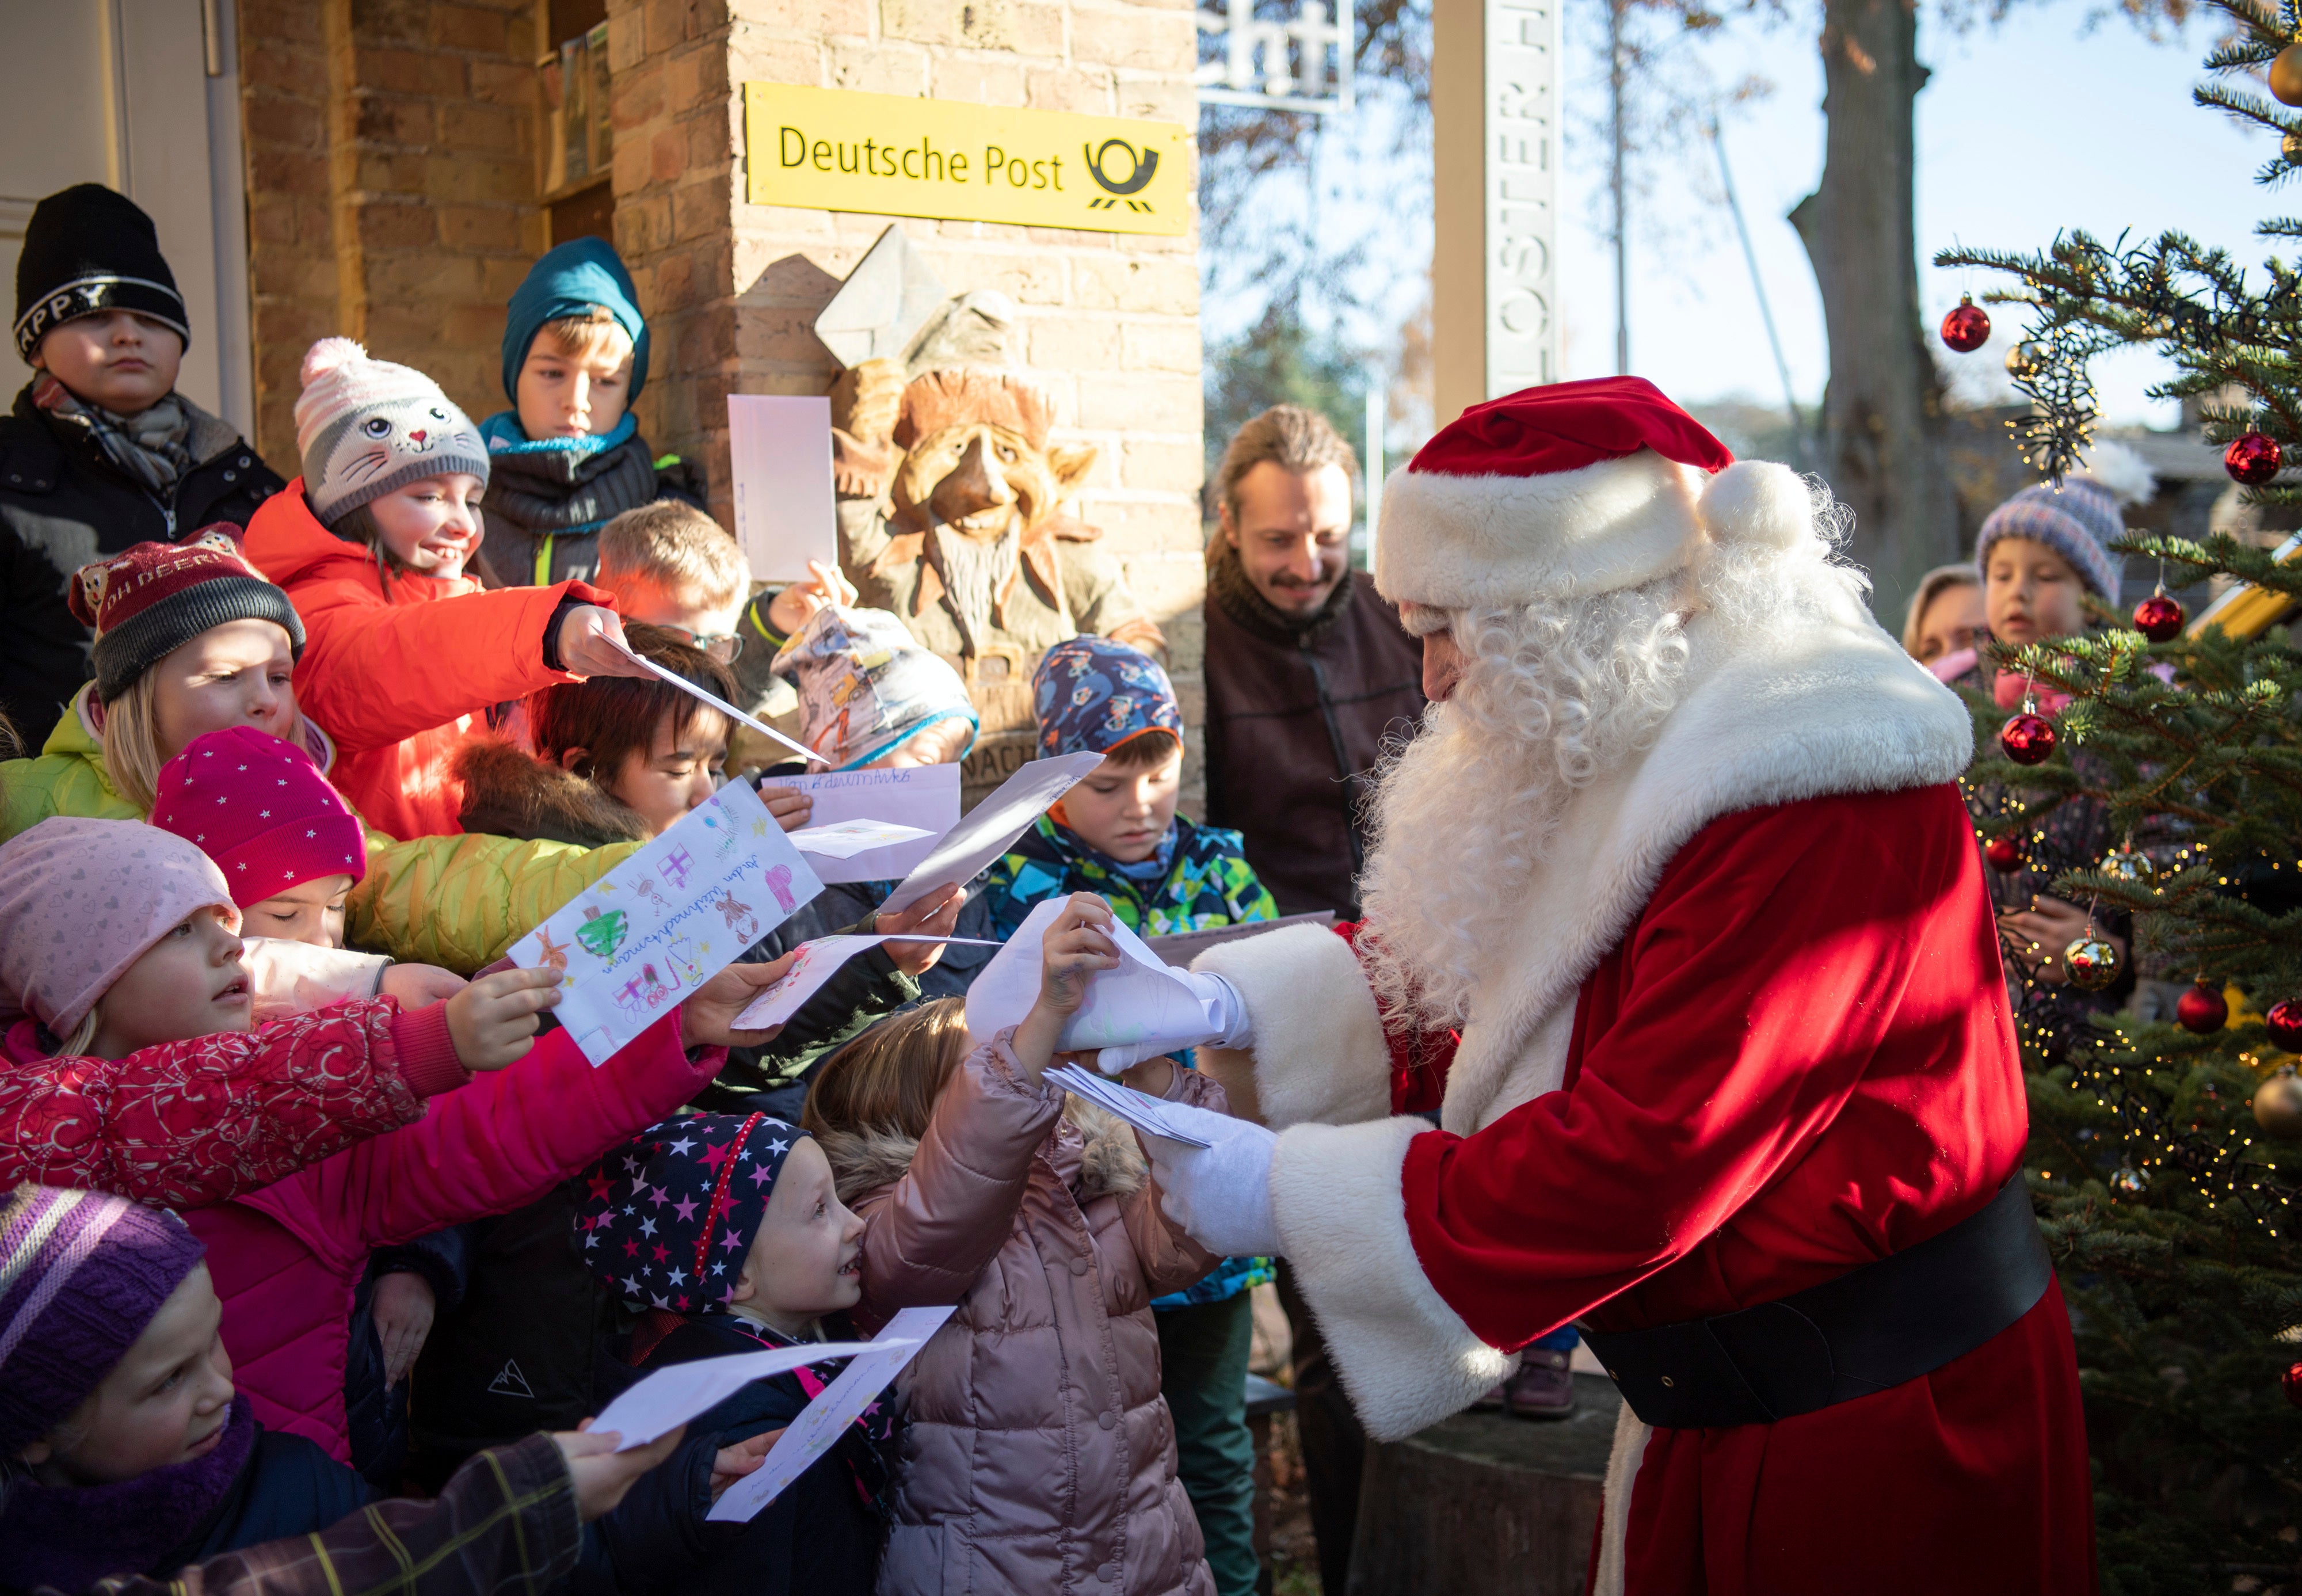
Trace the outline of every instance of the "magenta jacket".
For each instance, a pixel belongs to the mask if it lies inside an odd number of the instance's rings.
[[[191,1228],[208,1246],[207,1261],[223,1309],[221,1332],[239,1383],[263,1424],[310,1438],[339,1460],[349,1461],[343,1390],[352,1300],[373,1249],[528,1205],[637,1131],[670,1115],[716,1076],[727,1058],[723,1047],[702,1048],[693,1062],[682,1047],[676,1011],[594,1069],[562,1029],[547,1032],[521,1061],[432,1101],[423,1120],[367,1140],[258,1191],[185,1214]]]

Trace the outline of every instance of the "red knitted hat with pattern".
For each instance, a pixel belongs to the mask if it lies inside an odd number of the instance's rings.
[[[307,753],[296,745],[244,726],[202,735],[162,769],[149,822],[197,844],[218,865],[229,885],[235,904],[243,909],[312,879],[349,873],[355,884],[365,876],[365,837],[359,820]]]
[[[95,630],[94,659],[98,700],[108,704],[167,654],[211,628],[241,618],[271,621],[288,633],[293,652],[299,657],[305,643],[304,627],[286,592],[263,577],[241,554],[232,529],[220,523],[178,543],[144,542],[78,569],[67,588],[72,615]]]

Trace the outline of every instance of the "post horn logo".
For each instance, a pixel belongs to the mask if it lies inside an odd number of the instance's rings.
[[[1130,210],[1148,214],[1155,209],[1150,203],[1130,197],[1150,184],[1158,167],[1159,154],[1147,146],[1139,151],[1124,140],[1113,137],[1098,147],[1082,146],[1082,153],[1091,175],[1105,194],[1089,200],[1089,209],[1115,208],[1123,202]],[[1105,172],[1105,163],[1114,148],[1126,154],[1131,165],[1130,174],[1122,177]]]

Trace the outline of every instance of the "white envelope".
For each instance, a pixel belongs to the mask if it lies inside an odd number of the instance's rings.
[[[928,856],[912,869],[882,906],[886,911],[905,908],[944,883],[965,885],[996,860],[1073,785],[1104,761],[1101,754],[1084,752],[1027,762],[945,834]]]
[[[900,880],[934,851],[939,839],[960,821],[962,767],[957,763],[926,766],[769,777],[762,785],[787,787],[812,797],[811,827],[858,819],[890,822],[922,828],[921,836],[839,860],[820,860],[815,867],[819,878],[829,884]]]
[[[750,1520],[836,1443],[845,1429],[911,1360],[956,1309],[953,1306],[903,1308],[845,1369],[802,1409],[772,1447],[759,1470],[732,1484],[706,1516],[721,1522]],[[816,1348],[809,1362],[818,1361],[828,1349],[836,1354],[853,1348]]]
[[[668,1365],[652,1372],[610,1403],[593,1421],[593,1431],[620,1433],[619,1451],[643,1446],[727,1399],[747,1384],[831,1357],[871,1351],[871,1344],[849,1342],[761,1350]]]
[[[1172,1039],[1182,1045],[1211,1035],[1205,1004],[1181,972],[1170,970],[1130,929],[1114,920],[1109,931],[1122,958],[1119,967],[1092,974],[1082,1005],[1066,1023],[1057,1046],[1063,1051],[1096,1049],[1149,1039]],[[1021,1022],[1038,999],[1042,981],[1043,941],[1047,929],[1069,904],[1066,897],[1043,899],[969,987],[965,1012],[970,1042],[978,1046],[989,1042],[1001,1029]]]
[[[813,826],[786,834],[803,854],[842,861],[869,851],[881,850],[922,839],[931,839],[935,834],[924,828],[881,820],[858,819]]]
[[[787,1022],[843,964],[864,950],[891,940],[920,941],[997,946],[997,943],[971,938],[926,936],[906,937],[846,935],[816,938],[799,946],[794,963],[776,983],[759,995],[737,1017],[733,1029],[744,1031],[761,1029]]]

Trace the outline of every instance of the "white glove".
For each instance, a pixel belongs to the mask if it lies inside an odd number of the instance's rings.
[[[1211,1046],[1239,1049],[1252,1043],[1252,1029],[1242,997],[1232,984],[1219,975],[1176,970],[1170,972],[1189,985],[1203,1012],[1205,1032],[1195,1029],[1189,1035],[1153,1035],[1129,1044],[1103,1048],[1096,1054],[1096,1065],[1105,1075],[1116,1077],[1131,1065],[1185,1047]]]
[[[1164,1214],[1208,1252],[1225,1256],[1275,1256],[1281,1251],[1269,1193],[1269,1179],[1276,1136],[1259,1124],[1187,1105],[1168,1104],[1163,1112],[1180,1128],[1187,1128],[1213,1144],[1203,1150],[1161,1137],[1146,1137]]]

